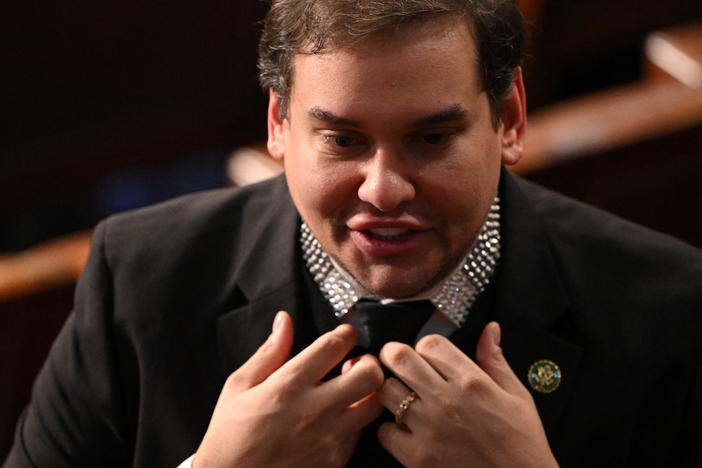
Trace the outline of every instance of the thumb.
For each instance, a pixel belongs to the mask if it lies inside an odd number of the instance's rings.
[[[244,391],[259,384],[265,380],[274,372],[284,364],[289,356],[292,347],[294,335],[292,321],[288,313],[284,311],[278,311],[273,322],[272,331],[268,338],[246,362],[230,376],[230,385],[234,391]]]
[[[510,394],[518,394],[524,391],[524,387],[512,370],[505,358],[500,347],[501,333],[501,328],[497,322],[490,322],[483,331],[477,345],[476,356],[476,360],[481,369],[487,373],[498,385]]]

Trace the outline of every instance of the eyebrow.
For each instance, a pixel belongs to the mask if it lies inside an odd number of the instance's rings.
[[[355,120],[342,117],[336,115],[328,111],[322,109],[318,107],[312,107],[308,112],[308,116],[316,120],[336,125],[356,127],[360,126],[359,122]]]
[[[466,121],[468,118],[468,112],[463,107],[458,104],[455,104],[443,110],[431,115],[417,119],[413,124],[414,127],[422,127],[440,123],[456,121]]]
[[[456,104],[438,112],[418,119],[413,122],[413,127],[421,127],[441,123],[455,121],[464,121],[468,119],[468,113],[460,104]],[[308,116],[315,120],[335,125],[344,126],[357,127],[362,126],[360,122],[356,120],[338,116],[328,111],[315,106],[308,111]]]

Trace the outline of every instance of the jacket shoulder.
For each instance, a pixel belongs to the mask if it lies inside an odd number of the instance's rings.
[[[156,204],[110,216],[104,222],[110,236],[131,235],[152,235],[166,233],[173,235],[211,226],[230,225],[244,216],[250,210],[256,212],[265,211],[267,206],[277,201],[285,192],[285,183],[277,178],[240,188],[223,188],[188,194]]]
[[[518,184],[543,226],[549,247],[561,281],[572,306],[570,316],[578,329],[590,331],[584,342],[616,343],[620,355],[630,355],[653,362],[665,359],[694,360],[702,350],[699,339],[702,329],[702,251],[669,235],[662,234],[520,179]],[[659,349],[666,349],[667,353],[660,353]]]
[[[560,276],[572,302],[582,310],[591,310],[595,316],[626,317],[638,316],[638,320],[661,324],[668,321],[689,324],[689,332],[702,333],[702,317],[699,313],[702,303],[702,251],[671,236],[659,233],[598,209],[556,193],[529,182],[518,180],[519,185],[542,223]]]
[[[154,261],[162,262],[169,257],[176,257],[198,246],[207,248],[208,242],[226,242],[226,246],[209,244],[212,249],[218,248],[230,250],[238,242],[253,232],[265,231],[267,223],[276,217],[276,212],[288,197],[284,179],[276,178],[246,187],[235,189],[219,189],[190,194],[143,208],[114,215],[103,221],[97,230],[102,233],[102,240],[108,262],[114,266],[125,259],[153,257]]]
[[[517,179],[518,184],[536,212],[544,223],[552,244],[562,253],[570,251],[591,260],[602,260],[609,264],[620,262],[633,266],[643,262],[676,271],[702,274],[702,250],[673,237],[650,229],[522,179]]]

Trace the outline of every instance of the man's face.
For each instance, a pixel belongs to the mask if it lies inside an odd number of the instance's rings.
[[[482,90],[474,41],[465,20],[451,15],[377,35],[346,49],[315,55],[296,55],[287,116],[282,121],[277,114],[279,101],[272,92],[269,113],[269,149],[274,157],[283,159],[290,192],[297,208],[327,253],[348,270],[360,283],[378,295],[397,298],[415,295],[440,281],[456,267],[472,245],[484,221],[497,190],[501,161],[516,162],[520,155],[524,115],[522,78],[506,100],[504,117],[497,129],[493,126],[487,95]]]

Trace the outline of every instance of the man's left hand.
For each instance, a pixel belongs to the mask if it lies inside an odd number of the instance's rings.
[[[550,449],[532,397],[513,372],[503,356],[500,346],[500,327],[493,321],[485,327],[478,343],[475,362],[466,356],[447,339],[437,335],[426,336],[417,343],[415,349],[401,343],[387,343],[380,352],[380,359],[398,378],[388,378],[379,392],[381,404],[394,413],[411,391],[415,392],[416,398],[402,416],[401,423],[385,423],[379,429],[380,442],[399,462],[408,467],[517,467],[558,467]]]

